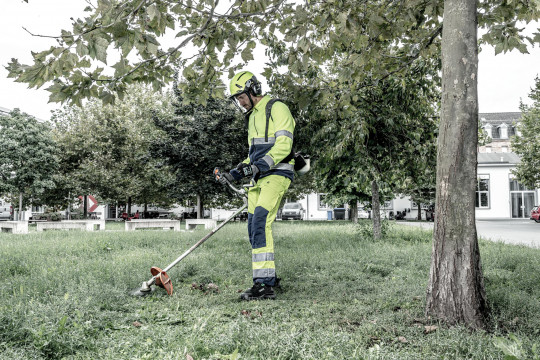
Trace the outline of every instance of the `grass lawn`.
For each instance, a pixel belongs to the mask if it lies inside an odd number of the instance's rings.
[[[202,228],[192,232],[147,230],[125,233],[121,224],[108,224],[105,232],[53,231],[24,235],[0,234],[0,359],[325,359],[501,359],[512,354],[517,359],[538,359],[540,343],[540,250],[483,241],[480,245],[487,291],[492,313],[490,332],[472,332],[462,327],[449,327],[424,318],[425,295],[430,265],[431,233],[420,229],[390,225],[386,239],[374,243],[366,235],[367,222],[357,226],[344,222],[277,222],[275,228],[277,270],[283,286],[274,301],[239,302],[239,291],[251,286],[251,253],[245,223],[233,223],[224,228],[169,272],[174,284],[174,295],[169,297],[162,289],[145,298],[130,297],[128,293],[150,277],[149,267],[155,265],[163,268],[207,232]]]

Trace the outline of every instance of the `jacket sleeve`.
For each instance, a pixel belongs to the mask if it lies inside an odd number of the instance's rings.
[[[266,155],[254,163],[260,170],[261,172],[265,172],[271,169],[289,155],[292,149],[295,124],[294,120],[287,105],[281,102],[276,102],[272,107],[271,113],[272,115],[271,124],[273,122],[276,141],[273,146]]]

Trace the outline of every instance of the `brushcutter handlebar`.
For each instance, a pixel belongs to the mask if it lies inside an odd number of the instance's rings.
[[[254,186],[254,181],[252,180],[247,184],[243,184],[241,189],[238,188],[231,183],[227,177],[223,175],[219,168],[215,168],[214,170],[214,174],[216,181],[218,181],[229,186],[233,191],[239,195],[244,196],[246,196],[247,190],[249,188]]]

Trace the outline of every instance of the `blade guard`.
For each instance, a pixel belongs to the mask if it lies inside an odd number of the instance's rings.
[[[173,291],[173,286],[170,278],[167,273],[158,267],[152,267],[151,269],[151,273],[155,278],[156,276],[155,285],[165,289],[168,295],[172,295]]]

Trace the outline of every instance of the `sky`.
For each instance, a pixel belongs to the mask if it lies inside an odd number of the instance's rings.
[[[0,0],[2,7],[0,14],[0,72],[0,107],[9,109],[18,108],[41,119],[49,119],[51,110],[57,109],[61,105],[48,102],[47,84],[40,89],[28,89],[26,84],[16,83],[7,77],[8,72],[5,68],[12,58],[17,58],[22,63],[30,64],[32,59],[30,51],[42,51],[55,44],[54,40],[31,36],[23,27],[35,34],[48,35],[59,35],[61,29],[71,30],[71,18],[84,17],[83,9],[88,5],[86,0],[31,0],[27,3],[20,0]],[[483,46],[479,56],[478,88],[479,94],[479,109],[480,113],[497,112],[518,112],[520,101],[530,103],[528,95],[534,84],[534,80],[540,73],[540,47],[529,48],[530,54],[521,54],[517,52],[495,55],[493,47]],[[529,24],[526,30],[532,33],[540,24]],[[259,73],[263,70],[254,65],[253,73]],[[262,51],[256,51],[262,57]],[[265,63],[256,58],[258,63]]]

